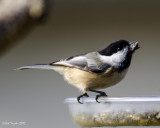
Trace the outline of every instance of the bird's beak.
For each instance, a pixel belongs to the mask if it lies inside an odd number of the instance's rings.
[[[138,49],[140,48],[139,45],[138,40],[137,42],[134,41],[129,43],[130,45],[130,51],[133,52]]]

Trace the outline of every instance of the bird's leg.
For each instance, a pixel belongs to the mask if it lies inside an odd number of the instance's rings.
[[[84,103],[80,102],[80,99],[85,96],[85,97],[89,97],[90,96],[86,93],[83,94],[77,97],[77,101],[81,104],[82,104]]]
[[[99,95],[96,95],[96,99],[95,97],[96,102],[100,103],[98,100],[98,98],[103,96],[107,96],[108,95],[104,92],[91,89],[88,89],[89,91],[99,93]]]

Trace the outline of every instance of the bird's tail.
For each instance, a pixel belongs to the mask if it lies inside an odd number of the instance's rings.
[[[55,66],[50,65],[46,64],[35,64],[37,65],[24,66],[14,69],[17,70],[32,69],[49,69],[47,70],[51,69],[55,69]]]

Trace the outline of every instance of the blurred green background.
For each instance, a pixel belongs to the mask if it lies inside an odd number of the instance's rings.
[[[81,93],[77,89],[67,84],[59,74],[53,71],[36,70],[14,71],[15,68],[25,65],[49,63],[63,58],[78,54],[99,50],[105,47],[112,42],[121,39],[125,39],[129,41],[139,41],[141,48],[134,54],[129,72],[123,81],[116,86],[105,89],[106,93],[110,96],[155,96],[160,95],[160,87],[159,83],[160,79],[160,49],[159,51],[160,43],[160,1],[156,0],[136,0],[132,1],[124,0],[55,0],[54,3],[51,14],[47,22],[42,26],[37,27],[26,36],[23,40],[0,59],[0,120],[0,126],[2,121],[22,122],[26,122],[26,125],[20,127],[27,128],[44,128],[57,127],[62,128],[66,127],[71,128],[80,128],[70,119],[67,105],[64,104],[64,99],[70,97],[78,97]]]

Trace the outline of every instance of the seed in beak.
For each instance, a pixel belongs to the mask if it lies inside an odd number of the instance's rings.
[[[130,44],[130,49],[129,47],[130,51],[134,51],[140,48],[138,42],[133,41],[133,42],[128,43]]]

